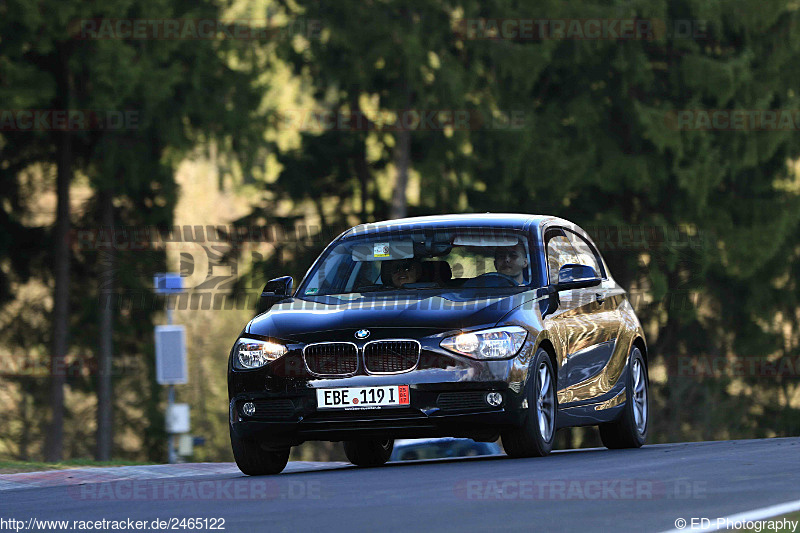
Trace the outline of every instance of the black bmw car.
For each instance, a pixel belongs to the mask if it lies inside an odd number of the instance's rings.
[[[648,425],[647,350],[643,330],[623,290],[614,280],[591,238],[575,224],[555,217],[512,214],[484,214],[411,218],[357,226],[343,233],[326,248],[294,291],[291,276],[269,281],[261,298],[266,310],[248,323],[231,350],[228,373],[230,433],[235,461],[244,474],[276,474],[285,467],[291,447],[311,440],[342,441],[349,461],[360,466],[377,466],[389,460],[395,439],[452,436],[489,442],[501,437],[505,452],[512,457],[544,456],[550,453],[557,428],[598,424],[603,443],[610,448],[639,447],[645,442]]]

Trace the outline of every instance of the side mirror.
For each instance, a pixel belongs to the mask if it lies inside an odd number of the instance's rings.
[[[261,294],[258,312],[262,313],[270,308],[275,304],[290,297],[293,285],[293,278],[290,276],[285,276],[268,281]]]
[[[558,282],[555,286],[555,291],[560,291],[590,287],[599,285],[602,281],[598,274],[593,267],[577,264],[565,264],[559,269],[558,278]]]

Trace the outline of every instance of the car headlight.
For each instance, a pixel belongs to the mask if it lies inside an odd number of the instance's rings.
[[[478,359],[499,359],[512,357],[520,350],[527,336],[527,332],[524,328],[516,326],[508,326],[465,333],[449,337],[441,341],[440,346],[452,352]]]
[[[274,360],[282,356],[287,352],[287,348],[283,345],[272,342],[249,339],[240,339],[235,348],[235,362],[237,367],[245,369],[252,369],[261,367]]]

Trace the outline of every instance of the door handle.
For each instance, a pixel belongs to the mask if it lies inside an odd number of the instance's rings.
[[[605,301],[606,298],[604,294],[600,293],[596,293],[596,301],[601,304]]]

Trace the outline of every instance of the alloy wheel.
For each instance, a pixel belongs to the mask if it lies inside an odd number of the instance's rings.
[[[647,424],[647,411],[648,407],[647,400],[647,391],[646,380],[641,360],[637,358],[633,362],[632,372],[633,374],[633,407],[634,419],[637,431],[641,434],[645,432]]]
[[[550,441],[554,430],[555,409],[554,394],[552,384],[552,376],[549,368],[545,362],[541,362],[538,369],[538,384],[536,406],[540,435],[546,441]]]

